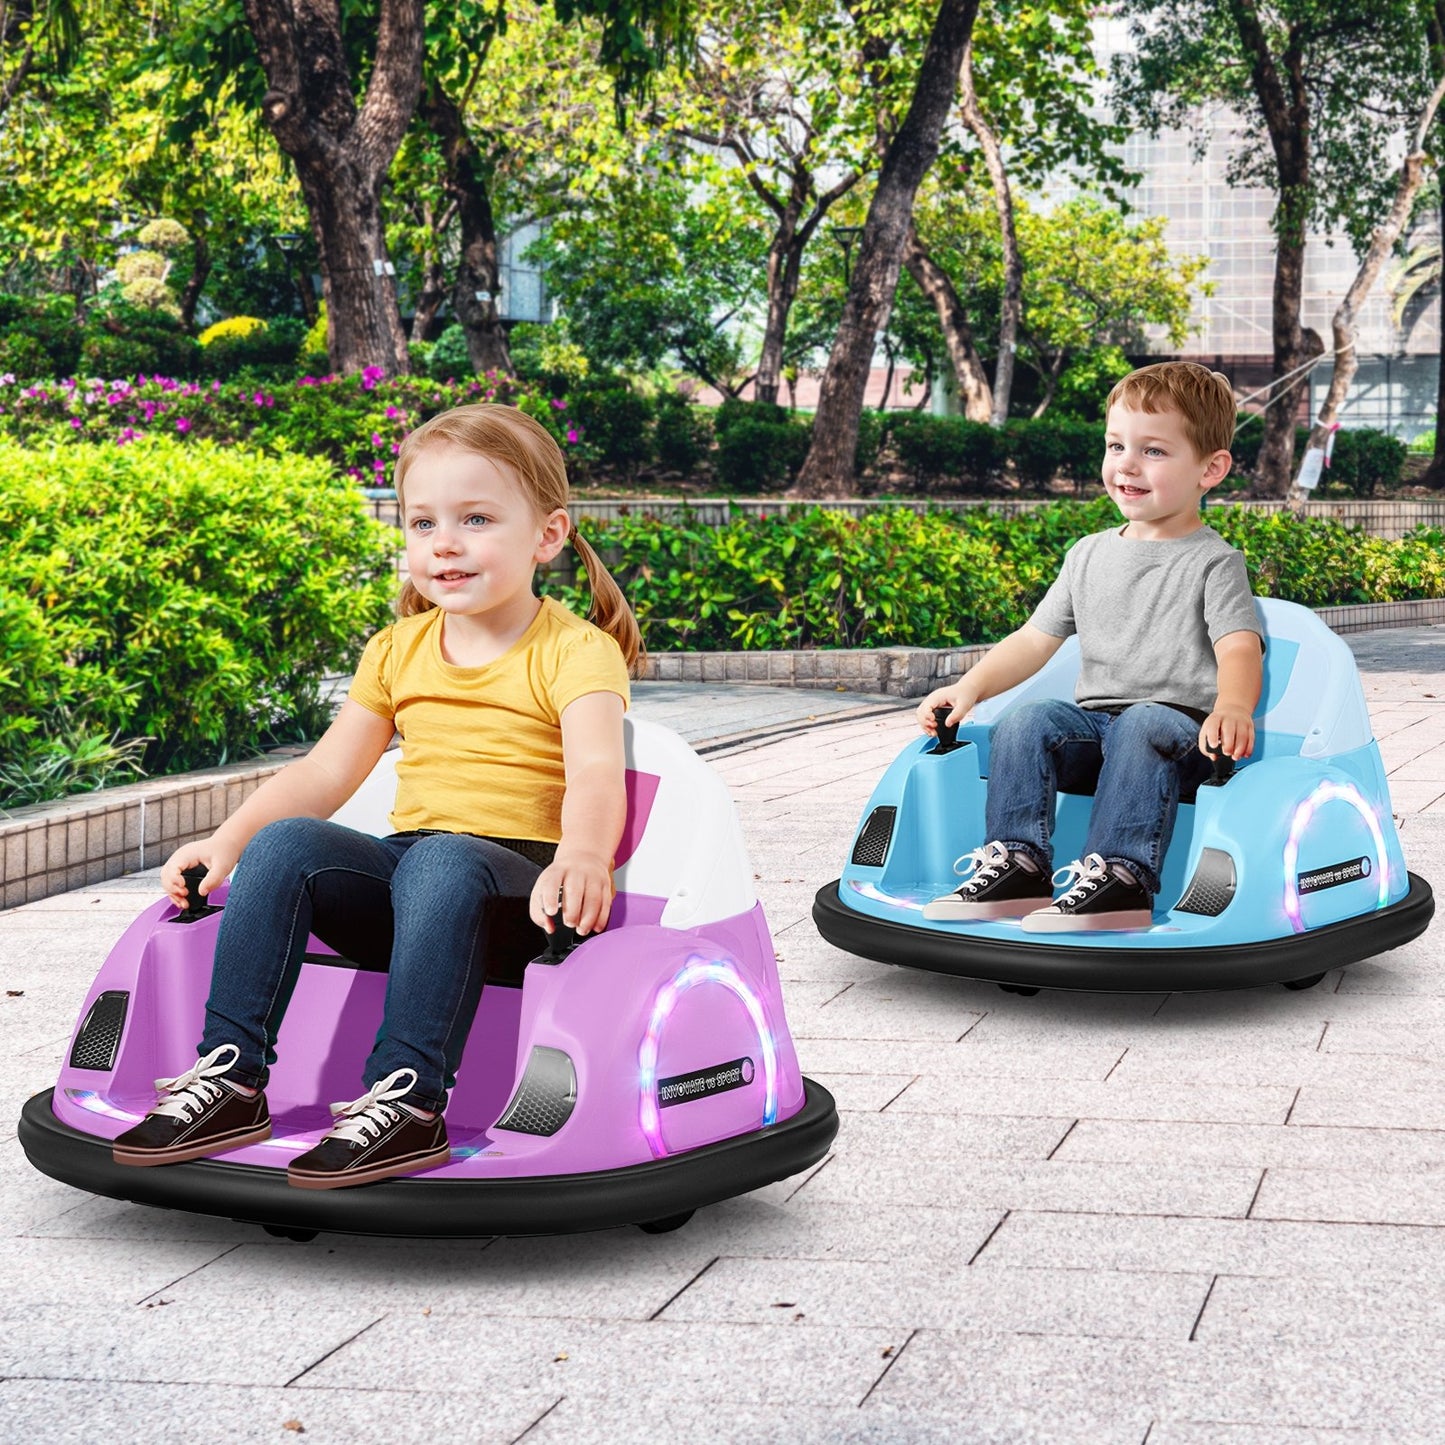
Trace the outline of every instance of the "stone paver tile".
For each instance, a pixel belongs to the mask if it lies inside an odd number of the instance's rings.
[[[492,1315],[565,1316],[647,1319],[689,1282],[711,1257],[700,1243],[690,1243],[687,1229],[659,1237],[630,1229],[547,1240],[541,1251],[531,1241],[394,1243],[390,1249],[350,1246],[339,1237],[325,1236],[303,1250],[281,1250],[265,1244],[241,1245],[208,1268],[177,1282],[165,1292],[178,1300],[226,1307],[283,1293],[294,1301],[322,1303],[335,1297],[378,1313],[406,1309],[473,1310]]]
[[[1295,1094],[1293,1087],[1207,1085],[1117,1084],[1107,1081],[993,1079],[988,1077],[930,1078],[925,1076],[910,1086],[889,1107],[889,1112],[1002,1113],[1024,1116],[1284,1123]]]
[[[840,1146],[833,1151],[843,1161],[867,1159],[894,1164],[905,1171],[913,1160],[947,1164],[983,1155],[1015,1161],[1026,1160],[1041,1161],[1051,1157],[1067,1134],[1073,1122],[1054,1118],[1035,1118],[1000,1115],[953,1115],[897,1112],[891,1108],[881,1113],[856,1117],[848,1120],[846,1138],[840,1132]]]
[[[1439,1228],[1410,1226],[1280,1222],[1253,1220],[1134,1217],[1124,1221],[1112,1216],[1014,1211],[1008,1217],[977,1256],[974,1268],[1025,1267],[1198,1272],[1276,1277],[1325,1278],[1398,1278],[1445,1282],[1445,1253]]]
[[[1359,1337],[1377,1342],[1408,1336],[1438,1343],[1445,1334],[1445,1299],[1436,1288],[1414,1288],[1402,1281],[1383,1282],[1260,1278],[1225,1275],[1217,1278],[1197,1326],[1196,1339],[1206,1342],[1259,1339],[1295,1339],[1330,1344]]]
[[[791,1024],[798,1039],[827,1038],[954,1040],[977,1022],[979,1015],[955,1004],[936,979],[923,986],[911,980],[900,987],[891,980],[868,979],[836,994],[823,1006],[798,1015],[789,1003]]]
[[[1409,1059],[1426,1059],[1445,1068],[1445,1025],[1415,1026],[1402,1022],[1331,1022],[1324,1032],[1320,1047],[1323,1053],[1386,1055]]]
[[[189,1384],[283,1385],[374,1323],[378,1315],[341,1297],[300,1311],[258,1297],[227,1313],[228,1327],[216,1328],[214,1312],[205,1301],[181,1302],[164,1293],[147,1304],[100,1308],[73,1294],[69,1305],[0,1312],[0,1376]]]
[[[884,1350],[901,1347],[907,1335],[883,1330],[760,1331],[750,1326],[598,1321],[459,1315],[436,1311],[429,1317],[389,1317],[307,1373],[307,1384],[347,1387],[360,1372],[380,1371],[397,1384],[396,1359],[426,1360],[430,1368],[413,1377],[419,1394],[433,1388],[432,1379],[462,1378],[478,1369],[520,1387],[553,1390],[566,1395],[624,1397],[638,1390],[640,1374],[651,1398],[739,1404],[837,1405],[840,1401],[861,1402],[881,1372]]]
[[[1145,1121],[1081,1120],[1071,1129],[1053,1157],[1057,1160],[1234,1166],[1276,1170],[1338,1170],[1340,1165],[1402,1174],[1445,1169],[1445,1132],[1236,1124],[1181,1123]]]
[[[219,1244],[249,1244],[268,1240],[258,1225],[212,1216],[157,1208],[85,1194],[69,1188],[65,1208],[49,1214],[23,1231],[31,1238],[82,1240],[133,1240],[147,1242],[159,1240],[213,1241]]]
[[[59,1445],[93,1445],[99,1441],[144,1441],[146,1445],[196,1445],[200,1442],[224,1442],[228,1445],[274,1445],[295,1440],[313,1445],[405,1445],[428,1441],[466,1441],[468,1445],[510,1445],[558,1399],[544,1390],[512,1390],[496,1383],[479,1392],[455,1384],[427,1395],[371,1389],[317,1390],[188,1384],[109,1384],[99,1391],[92,1381],[11,1379],[0,1383],[0,1413],[9,1439]]]
[[[35,1307],[66,1306],[81,1300],[97,1306],[135,1305],[221,1258],[232,1247],[215,1242],[167,1239],[163,1234],[145,1241],[96,1241],[93,1248],[78,1250],[73,1240],[34,1237],[0,1239],[0,1300],[22,1298]]]
[[[1301,1088],[1290,1117],[1291,1124],[1434,1130],[1445,1129],[1445,1087],[1423,1090],[1406,1090],[1385,1085],[1361,1086],[1348,1092],[1307,1085]]]
[[[899,1157],[856,1157],[840,1152],[828,1168],[810,1179],[802,1192],[837,1203],[863,1197],[883,1206],[900,1208],[916,1202],[940,1206],[957,1205],[1005,1210],[1044,1210],[1088,1214],[1132,1216],[1142,1214],[1243,1218],[1259,1184],[1259,1170],[1214,1168],[1205,1170],[1154,1165],[1035,1163],[1017,1163],[981,1157],[953,1160],[917,1160],[910,1166]]]
[[[1147,1445],[1405,1445],[1400,1436],[1373,1429],[1336,1429],[1318,1430],[1310,1427],[1290,1425],[1243,1425],[1195,1420],[1156,1421],[1147,1438]]]
[[[660,1318],[669,1321],[750,1323],[788,1328],[933,1328],[1137,1338],[1187,1339],[1206,1297],[1211,1279],[1209,1275],[1157,1274],[1045,1269],[980,1270],[909,1263],[881,1272],[870,1262],[766,1261],[721,1258],[666,1307]]]
[[[1342,1090],[1378,1085],[1409,1090],[1445,1085],[1445,1061],[1327,1053],[1314,1048],[1213,1049],[1205,1045],[1195,1054],[1145,1044],[1128,1049],[1108,1077],[1111,1084],[1131,1084],[1148,1080],[1188,1084],[1277,1085],[1306,1085]]]
[[[808,1075],[831,1092],[840,1112],[876,1112],[882,1109],[914,1079],[914,1074],[845,1074],[823,1073],[813,1070]]]
[[[1067,1002],[1051,1005],[1046,1013],[1029,1009],[1046,995],[1020,999],[1021,1008],[993,1010],[968,1034],[970,1039],[1002,1045],[1015,1041],[1022,1045],[1075,1043],[1127,1047],[1141,1045],[1195,1052],[1212,1041],[1228,1041],[1232,1047],[1247,1046],[1255,1040],[1277,1047],[1315,1047],[1324,1029],[1325,1019],[1297,1013],[1287,1018],[1272,1014],[1253,1014],[1235,1004],[1232,1011],[1211,1010],[1196,1004],[1192,1015],[1169,1012],[1179,999],[1217,997],[1213,995],[1122,995],[1112,999],[1098,995],[1067,995]]]
[[[914,1072],[930,1075],[984,1076],[1047,1079],[1103,1080],[1118,1063],[1124,1050],[1111,1045],[1033,1043],[1026,1045],[979,1037],[973,1032],[954,1042],[815,1039],[808,1043],[809,1063],[832,1074],[883,1074],[904,1066]]]
[[[1259,1219],[1430,1225],[1445,1225],[1445,1167],[1438,1165],[1421,1172],[1395,1173],[1377,1170],[1366,1173],[1332,1171],[1321,1169],[1269,1169],[1250,1215]]]

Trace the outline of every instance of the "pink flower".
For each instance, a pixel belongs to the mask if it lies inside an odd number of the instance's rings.
[[[178,432],[184,434],[188,432],[191,428],[191,423],[188,418],[182,417],[176,420],[175,425]]]
[[[574,444],[578,442],[578,431],[574,428],[569,428],[565,439],[570,443]]]
[[[82,428],[83,424],[80,418],[74,417],[69,421],[72,428],[78,429]]]
[[[371,440],[373,447],[379,447],[383,444],[383,440],[379,433],[373,432],[371,438]]]

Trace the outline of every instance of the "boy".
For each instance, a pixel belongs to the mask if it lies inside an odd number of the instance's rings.
[[[1081,666],[1073,703],[1055,699],[1019,705],[993,727],[985,825],[989,842],[966,857],[974,866],[964,885],[925,907],[926,919],[960,921],[1019,917],[1026,932],[1057,932],[1148,927],[1181,792],[1210,774],[1205,748],[1239,759],[1251,755],[1254,739],[1252,714],[1261,693],[1263,639],[1242,555],[1201,521],[1201,499],[1228,474],[1236,407],[1229,381],[1197,364],[1169,362],[1136,370],[1116,384],[1108,397],[1103,482],[1126,524],[1081,539],[1070,548],[1055,582],[1027,623],[999,643],[963,678],[930,694],[916,709],[923,730],[937,732],[932,709],[947,705],[952,725],[977,705],[1036,674],[1071,633],[1080,637]],[[1097,781],[1084,859],[1069,866],[1066,892],[1052,899],[1050,842],[1058,787],[1078,791]]]

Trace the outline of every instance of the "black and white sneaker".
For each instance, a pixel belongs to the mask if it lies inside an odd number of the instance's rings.
[[[934,899],[923,909],[923,918],[932,921],[984,921],[994,919],[1020,917],[1031,913],[1051,899],[1052,891],[1048,877],[1027,854],[1007,849],[1002,842],[994,841],[956,860],[954,869],[968,880],[954,892]]]
[[[236,1046],[228,1043],[217,1048],[177,1078],[155,1080],[155,1086],[164,1096],[139,1123],[113,1140],[113,1160],[120,1165],[147,1166],[179,1163],[235,1149],[270,1138],[271,1124],[263,1091],[243,1092],[224,1077],[240,1056]]]
[[[1033,933],[1118,930],[1148,928],[1152,923],[1152,896],[1124,865],[1107,863],[1100,854],[1089,854],[1085,859],[1071,863],[1055,874],[1056,881],[1061,873],[1067,890],[1050,905],[1029,913],[1023,920],[1022,930]]]
[[[338,1124],[314,1147],[291,1162],[287,1175],[289,1185],[309,1189],[329,1189],[369,1183],[392,1177],[409,1175],[447,1163],[451,1154],[441,1114],[428,1119],[400,1101],[415,1086],[417,1076],[412,1069],[400,1069],[373,1085],[367,1094],[355,1100],[330,1105]]]

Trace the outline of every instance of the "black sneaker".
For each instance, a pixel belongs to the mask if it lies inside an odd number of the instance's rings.
[[[313,1189],[347,1187],[415,1173],[449,1162],[450,1149],[441,1115],[425,1120],[399,1101],[416,1085],[416,1073],[402,1068],[372,1086],[368,1093],[353,1101],[330,1105],[339,1122],[315,1147],[293,1160],[288,1169],[288,1182],[295,1187]]]
[[[1026,853],[1008,850],[1001,842],[994,841],[955,862],[955,872],[963,872],[962,864],[970,864],[973,872],[956,892],[933,899],[923,910],[923,918],[933,921],[977,921],[1025,916],[1052,899],[1050,880]]]
[[[1059,871],[1068,875],[1071,887],[1049,906],[1030,913],[1024,918],[1022,926],[1025,931],[1043,933],[1148,928],[1152,923],[1152,896],[1139,882],[1129,869],[1119,864],[1108,864],[1099,854],[1090,854],[1082,862],[1076,861]]]
[[[271,1124],[263,1091],[245,1095],[223,1077],[240,1055],[235,1045],[223,1044],[178,1077],[155,1080],[156,1088],[165,1095],[138,1124],[113,1140],[113,1160],[119,1165],[145,1166],[178,1163],[234,1149],[270,1138]]]

